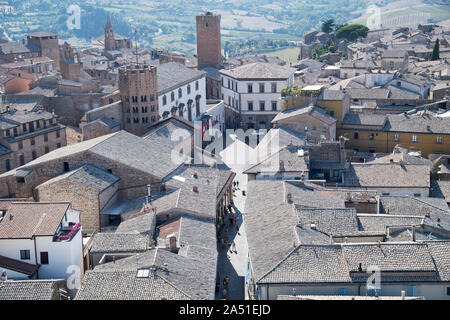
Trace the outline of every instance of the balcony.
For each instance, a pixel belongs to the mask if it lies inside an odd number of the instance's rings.
[[[61,228],[59,230],[54,236],[53,239],[54,242],[70,242],[75,236],[81,228],[81,224],[80,223],[70,222],[68,225]]]

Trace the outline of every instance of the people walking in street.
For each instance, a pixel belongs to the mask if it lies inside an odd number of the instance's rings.
[[[225,288],[224,287],[222,294],[223,292],[223,298],[226,300],[228,300],[228,290]]]
[[[233,251],[237,253],[236,246],[236,244],[234,240],[232,243],[232,250],[230,251],[234,252]]]
[[[236,181],[237,188],[239,188],[239,181]]]

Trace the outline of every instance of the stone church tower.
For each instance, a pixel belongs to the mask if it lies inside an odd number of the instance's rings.
[[[105,33],[104,42],[105,50],[107,51],[116,49],[115,41],[115,37],[114,32],[109,16],[108,15],[106,24],[104,28],[104,35]]]
[[[122,128],[127,131],[140,137],[147,132],[150,126],[159,121],[158,90],[157,83],[157,68],[153,66],[133,64],[119,69],[119,89],[122,102]]]
[[[206,67],[210,67],[219,68],[222,64],[221,41],[220,27],[221,15],[215,15],[210,12],[205,12],[207,13],[196,16],[197,32],[197,45],[198,67],[200,69]]]

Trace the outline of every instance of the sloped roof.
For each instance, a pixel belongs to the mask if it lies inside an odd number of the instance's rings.
[[[66,202],[26,202],[21,203],[15,203],[11,204],[5,216],[1,221],[0,226],[0,239],[9,239],[30,238],[33,236],[53,236],[57,230],[63,218],[70,206],[70,203]]]
[[[136,232],[132,233],[96,233],[93,238],[91,253],[118,253],[129,252],[133,253],[142,252],[148,250],[149,246],[149,240],[148,236],[142,235]]]
[[[336,121],[336,119],[327,114],[322,108],[312,105],[308,105],[310,106],[305,106],[286,110],[279,112],[271,122],[274,123],[302,115],[308,115],[328,125],[333,125]]]
[[[0,268],[2,268],[31,276],[38,270],[39,266],[34,264],[27,263],[19,260],[13,259],[3,256],[0,255]]]
[[[295,73],[296,69],[286,66],[282,66],[278,64],[261,62],[251,63],[242,65],[229,70],[220,70],[219,72],[224,75],[237,79],[287,79]]]
[[[373,164],[367,163],[365,164],[353,163],[350,167],[349,171],[345,173],[344,181],[346,186],[361,187],[405,187],[430,188],[430,167],[423,165],[404,165],[395,163],[389,164]]]
[[[20,281],[0,281],[0,300],[15,300],[19,301],[22,300],[51,300],[54,298],[55,294],[59,287],[58,283],[63,280],[22,280]]]
[[[62,175],[56,177],[45,182],[37,187],[38,188],[47,186],[65,179],[68,179],[73,182],[78,183],[97,190],[101,192],[120,180],[120,178],[113,174],[98,168],[90,164],[86,164],[86,165]]]
[[[263,277],[258,283],[309,283],[324,282],[328,283],[333,282],[350,282],[350,278],[343,262],[343,254],[340,246],[331,245],[329,246],[299,246],[292,252],[280,263]]]

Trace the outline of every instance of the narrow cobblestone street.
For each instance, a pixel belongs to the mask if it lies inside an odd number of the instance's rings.
[[[248,251],[247,240],[245,230],[245,222],[243,218],[243,214],[245,207],[246,196],[242,195],[244,190],[246,193],[247,176],[242,174],[242,168],[235,167],[231,164],[227,164],[236,174],[235,181],[239,182],[239,187],[236,187],[233,197],[234,204],[232,210],[233,214],[232,217],[236,216],[238,229],[229,220],[230,216],[227,215],[225,233],[221,235],[221,241],[218,248],[219,255],[218,260],[218,275],[220,283],[220,289],[216,296],[216,299],[224,299],[223,292],[224,286],[223,282],[225,277],[229,276],[228,293],[228,300],[241,300],[245,299],[245,278],[247,267],[247,261]],[[232,244],[234,240],[235,246],[235,251],[233,247],[228,248],[228,244]],[[223,245],[223,237],[226,237],[227,245]]]

